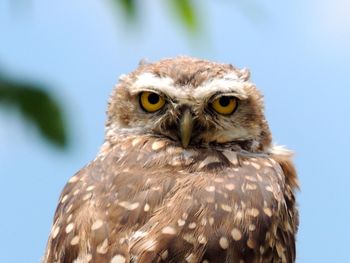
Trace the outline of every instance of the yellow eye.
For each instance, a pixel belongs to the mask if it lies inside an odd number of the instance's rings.
[[[233,113],[237,106],[237,99],[231,96],[221,96],[213,101],[211,105],[214,110],[219,113],[223,115],[229,115]]]
[[[151,113],[159,110],[165,105],[165,101],[164,98],[156,93],[145,91],[140,94],[140,104],[143,110],[144,109],[146,111]]]

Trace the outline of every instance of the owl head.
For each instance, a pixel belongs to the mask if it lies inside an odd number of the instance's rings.
[[[111,141],[116,135],[127,134],[144,134],[168,139],[183,147],[231,147],[235,145],[245,150],[255,152],[264,151],[271,143],[271,136],[267,122],[264,116],[263,102],[262,95],[249,80],[249,71],[245,69],[240,70],[229,64],[221,64],[189,57],[180,57],[166,59],[153,63],[141,63],[137,69],[129,74],[122,76],[113,93],[109,102],[106,130],[106,140]]]

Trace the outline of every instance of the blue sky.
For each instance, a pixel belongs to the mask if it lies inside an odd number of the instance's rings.
[[[349,193],[350,177],[348,170],[350,94],[350,5],[348,0],[315,0],[275,1],[196,1],[203,25],[203,35],[197,39],[191,39],[171,14],[163,1],[146,0],[141,3],[142,9],[139,23],[134,27],[128,26],[121,13],[113,11],[109,1],[85,0],[67,1],[30,0],[26,8],[13,6],[12,0],[1,0],[0,5],[0,67],[13,76],[39,81],[45,84],[63,104],[71,132],[71,146],[68,151],[62,152],[41,141],[34,128],[21,122],[17,113],[8,111],[0,107],[0,176],[2,188],[0,192],[0,249],[3,262],[39,262],[44,250],[58,196],[68,178],[94,158],[103,140],[106,101],[119,75],[126,73],[136,67],[139,60],[145,58],[152,60],[183,54],[224,62],[251,69],[253,80],[265,95],[266,113],[276,142],[287,146],[296,152],[295,158],[302,189],[298,196],[301,223],[298,238],[298,251],[297,262],[347,262],[350,245],[350,197]]]

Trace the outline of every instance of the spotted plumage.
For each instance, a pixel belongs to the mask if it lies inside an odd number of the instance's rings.
[[[96,159],[81,170],[69,180],[61,195],[43,262],[77,263],[88,262],[128,263],[165,262],[239,263],[295,262],[295,239],[298,223],[298,215],[295,203],[294,191],[297,187],[297,179],[290,152],[280,147],[271,145],[271,135],[263,113],[262,97],[250,80],[248,70],[239,70],[230,65],[216,63],[185,57],[178,57],[154,63],[143,63],[134,72],[122,77],[110,99],[106,129],[106,139]]]

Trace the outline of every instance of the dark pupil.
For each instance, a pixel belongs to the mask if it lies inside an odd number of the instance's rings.
[[[148,98],[149,103],[153,104],[157,104],[159,101],[159,95],[153,93],[149,95]]]
[[[219,101],[220,105],[224,107],[228,106],[230,103],[231,98],[226,96],[224,96],[220,98]]]

